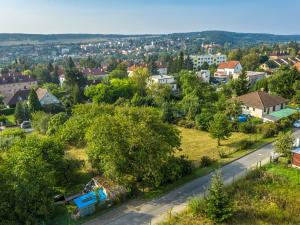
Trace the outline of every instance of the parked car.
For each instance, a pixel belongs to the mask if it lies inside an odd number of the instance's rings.
[[[29,121],[23,121],[20,126],[22,129],[27,129],[31,128],[31,122]]]
[[[298,120],[294,122],[293,125],[295,128],[300,128],[300,120]]]

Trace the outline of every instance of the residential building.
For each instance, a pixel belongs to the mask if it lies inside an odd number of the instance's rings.
[[[202,71],[198,71],[197,74],[198,78],[202,79],[204,82],[209,83],[210,81],[210,71],[208,70],[200,70]]]
[[[228,79],[234,76],[234,74],[240,74],[242,71],[242,67],[239,61],[226,61],[228,62],[224,62],[220,63],[215,74],[214,73],[214,77],[218,79],[218,78],[223,79]]]
[[[20,90],[29,90],[34,87],[37,86],[37,80],[31,76],[30,76],[19,74],[7,73],[9,74],[0,74],[0,95],[4,96],[5,97],[13,96],[14,94]]]
[[[262,79],[266,77],[266,73],[264,72],[248,71],[247,70],[246,75],[248,80],[251,85],[254,85],[257,81]],[[236,74],[233,74],[233,79],[238,79],[238,77],[242,74],[238,73],[234,73]]]
[[[5,96],[3,101],[5,106],[8,107],[15,107],[18,102],[27,101],[28,99],[29,94],[31,90],[27,89],[23,90],[19,90],[11,95]]]
[[[47,105],[56,104],[60,104],[60,102],[57,97],[56,97],[46,89],[40,88],[39,87],[36,91],[38,98],[42,106]]]
[[[300,62],[297,63],[293,66],[297,69],[297,70],[300,74]]]
[[[191,57],[193,61],[193,66],[195,70],[202,66],[205,62],[209,64],[210,65],[214,64],[218,65],[223,62],[227,61],[227,56],[219,53],[214,55],[212,54],[201,55],[197,55],[191,56]]]
[[[242,104],[242,113],[246,115],[251,115],[251,116],[263,119],[265,121],[276,121],[278,117],[274,112],[281,112],[279,111],[284,110],[286,111],[282,111],[282,115],[286,115],[292,113],[287,110],[285,110],[286,105],[288,102],[288,100],[279,96],[273,95],[271,95],[265,92],[261,91],[255,91],[257,92],[253,92],[237,97],[237,98]]]
[[[273,53],[269,54],[269,58],[272,60],[276,60],[281,59],[288,58],[289,56],[288,52],[282,51],[279,51],[275,52],[271,52]]]
[[[167,66],[166,66],[162,64],[158,64],[157,66],[157,70],[160,76],[161,75],[167,75],[168,74],[168,70]]]
[[[88,79],[91,80],[95,80],[102,79],[108,76],[108,73],[106,72],[101,68],[83,68],[81,71],[84,76]]]
[[[149,85],[153,84],[170,85],[173,91],[176,91],[177,89],[177,85],[175,80],[173,76],[165,75],[154,75],[156,76],[151,76],[149,81]]]

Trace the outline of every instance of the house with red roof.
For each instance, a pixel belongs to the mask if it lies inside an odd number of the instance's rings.
[[[242,67],[239,61],[237,61],[231,60],[233,61],[228,61],[220,63],[218,67],[216,73],[215,71],[214,77],[217,78],[226,80],[233,76],[235,74],[240,74],[242,71]]]

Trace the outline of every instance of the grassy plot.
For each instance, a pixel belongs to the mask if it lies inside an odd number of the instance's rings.
[[[272,141],[272,139],[263,139],[260,134],[255,134],[233,133],[229,139],[221,142],[222,146],[218,147],[216,140],[211,138],[208,132],[201,131],[194,129],[189,129],[178,127],[181,132],[182,140],[182,144],[181,146],[182,150],[178,154],[182,154],[188,156],[189,159],[193,161],[195,165],[198,165],[200,161],[202,156],[208,156],[213,159],[220,160],[219,151],[220,150],[224,151],[227,157],[220,161],[230,161],[233,159],[243,155],[250,150],[256,149],[263,145]],[[240,149],[242,141],[250,141],[254,143],[250,148]]]
[[[296,225],[300,224],[300,184],[299,180],[300,174],[300,170],[288,167],[284,164],[277,165],[269,165],[260,171],[256,171],[250,174],[247,178],[240,181],[228,188],[228,194],[233,198],[234,211],[232,219],[224,224],[233,225],[286,225],[284,224]],[[184,213],[173,217],[168,221],[161,224],[164,225],[186,225],[191,224],[196,225],[205,224],[210,225],[214,224],[210,220],[206,218],[204,214],[194,215],[188,211]]]

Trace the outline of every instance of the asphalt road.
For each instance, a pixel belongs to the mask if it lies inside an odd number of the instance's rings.
[[[186,207],[186,203],[188,199],[195,195],[203,195],[210,184],[212,174],[208,174],[208,175],[198,178],[180,187],[157,199],[151,200],[153,201],[144,202],[136,200],[129,201],[129,202],[111,210],[104,214],[94,219],[83,224],[85,225],[130,225],[153,224],[164,221],[170,212],[174,213],[182,211]],[[270,155],[273,150],[272,144],[268,144],[260,149],[225,166],[221,168],[224,183],[228,184],[246,174],[249,169],[268,163],[270,159]],[[300,129],[294,132],[295,137],[300,137]]]

